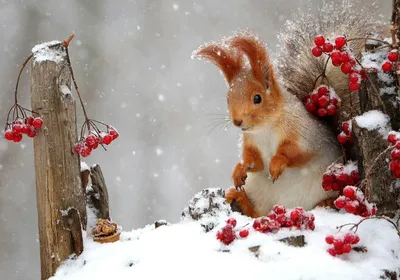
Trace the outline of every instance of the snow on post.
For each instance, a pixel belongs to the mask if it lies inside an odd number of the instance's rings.
[[[77,139],[76,116],[75,102],[70,93],[71,80],[64,44],[68,41],[61,43],[55,41],[38,45],[32,49],[33,55],[31,66],[31,98],[32,108],[39,113],[44,123],[43,128],[34,139],[34,158],[36,179],[37,202],[41,265],[41,279],[47,279],[53,275],[61,263],[73,253],[80,254],[83,249],[81,219],[84,226],[86,222],[86,211],[80,176],[80,164],[78,155],[72,151]]]

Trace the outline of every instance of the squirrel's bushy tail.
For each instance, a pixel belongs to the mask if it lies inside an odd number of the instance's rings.
[[[321,34],[332,42],[337,35],[346,35],[347,38],[363,37],[375,33],[382,34],[389,25],[388,23],[384,24],[381,16],[377,13],[378,9],[374,4],[367,5],[358,0],[354,1],[344,0],[337,4],[323,2],[319,8],[309,5],[307,13],[301,10],[296,13],[292,19],[287,21],[278,35],[279,44],[275,56],[274,63],[278,72],[282,86],[291,93],[301,99],[312,91],[315,80],[323,71],[326,58],[324,55],[318,58],[312,55],[311,50],[314,45],[314,40],[315,36]],[[351,91],[348,89],[349,81],[348,75],[341,74],[340,67],[334,67],[329,61],[326,73],[327,78],[330,84],[335,90],[336,94],[342,99],[342,112],[349,104],[348,99]],[[360,55],[364,41],[358,40],[350,42],[350,47],[353,51],[356,57]]]

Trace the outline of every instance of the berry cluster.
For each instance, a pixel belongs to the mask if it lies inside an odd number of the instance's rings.
[[[306,110],[317,116],[323,117],[327,116],[332,116],[337,113],[338,105],[338,98],[333,89],[328,87],[324,85],[322,85],[317,88],[311,93],[305,97],[304,102]]]
[[[342,144],[342,145],[348,142],[351,143],[353,142],[352,133],[351,134],[352,127],[351,120],[349,120],[342,123],[340,127],[341,132],[338,134],[337,138],[340,144]]]
[[[334,202],[335,206],[339,209],[345,209],[346,212],[350,213],[364,217],[367,217],[376,215],[376,207],[374,204],[370,203],[365,199],[364,195],[360,189],[350,185],[343,188],[343,195],[338,197]]]
[[[336,67],[340,67],[342,72],[349,75],[349,89],[352,91],[358,91],[361,80],[367,79],[365,73],[361,66],[358,66],[354,57],[352,53],[346,48],[347,42],[346,38],[343,36],[336,36],[334,44],[330,43],[329,40],[325,40],[325,38],[321,35],[315,36],[314,42],[316,46],[312,50],[312,54],[316,57],[320,57],[324,53],[329,56],[328,59],[331,59],[332,65]]]
[[[331,235],[326,236],[325,240],[327,244],[332,245],[334,246],[330,248],[326,251],[331,255],[333,256],[340,255],[350,253],[352,246],[353,245],[357,244],[360,240],[359,236],[357,234],[350,232],[349,232],[344,235],[339,235],[335,236]]]
[[[297,207],[291,211],[287,211],[283,205],[275,205],[272,211],[265,217],[261,217],[253,221],[253,228],[257,231],[265,233],[272,232],[277,232],[281,228],[292,228],[294,227],[298,229],[314,230],[315,226],[314,222],[315,218],[313,214],[305,212],[302,207]]]
[[[399,178],[400,178],[400,142],[397,133],[393,131],[389,133],[388,138],[388,142],[393,146],[393,150],[391,152],[391,160],[389,165],[391,173],[392,173],[394,177]]]
[[[226,221],[226,225],[216,233],[217,240],[221,241],[223,244],[228,245],[232,243],[237,237],[237,232],[234,228],[236,227],[237,223],[236,219],[232,218],[230,218]],[[247,229],[241,229],[238,234],[242,238],[246,238],[249,234],[249,230]]]
[[[16,143],[20,142],[22,139],[24,134],[31,138],[35,137],[37,133],[38,130],[42,127],[43,123],[42,119],[39,117],[26,116],[23,118],[18,118],[11,123],[7,122],[6,128],[4,134],[4,138],[9,141],[12,141]]]
[[[398,51],[399,50],[395,49],[388,52],[387,58],[388,59],[384,61],[381,67],[384,72],[389,72],[393,70],[394,63],[396,63],[397,62],[399,58]]]
[[[354,162],[350,161],[345,165],[339,163],[333,164],[326,169],[328,170],[324,173],[322,181],[322,186],[325,191],[342,191],[346,186],[351,185],[355,185],[359,184],[360,180],[360,176],[357,165]]]
[[[119,134],[118,133],[114,128],[107,126],[107,130],[106,132],[98,130],[96,126],[95,130],[88,131],[90,132],[85,136],[82,136],[80,141],[75,145],[75,152],[79,154],[83,157],[87,157],[92,154],[90,153],[94,150],[97,149],[99,145],[108,145],[117,138],[118,138]]]

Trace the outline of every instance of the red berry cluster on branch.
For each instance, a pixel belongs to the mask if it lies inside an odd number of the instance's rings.
[[[373,204],[368,202],[365,198],[364,194],[359,188],[348,185],[343,190],[343,195],[338,197],[333,204],[339,209],[345,209],[346,212],[364,217],[367,217],[376,215],[376,206]]]
[[[361,80],[366,79],[365,71],[357,63],[356,59],[347,46],[347,39],[343,36],[336,36],[334,44],[330,43],[328,39],[327,41],[322,35],[315,36],[314,42],[316,46],[312,50],[312,54],[316,57],[320,57],[324,52],[328,57],[326,64],[330,59],[333,66],[340,67],[341,71],[345,74],[349,74],[349,89],[352,91],[358,91]],[[320,76],[325,77],[325,72]]]
[[[345,165],[340,163],[336,163],[329,166],[323,176],[322,182],[322,186],[325,191],[338,191],[342,192],[344,188],[348,185],[355,185],[359,184],[360,180],[360,175],[357,166],[354,162],[350,161]]]
[[[352,127],[351,120],[349,120],[342,123],[340,127],[341,132],[338,134],[337,138],[340,144],[342,144],[342,145],[348,142],[351,143],[353,142],[352,133]]]
[[[317,116],[323,117],[328,116],[332,116],[336,114],[338,109],[338,102],[339,100],[333,89],[323,85],[322,85],[317,88],[311,93],[305,97],[304,102],[307,111]]]
[[[398,133],[397,133],[393,131],[388,134],[388,141],[394,149],[391,152],[391,160],[389,164],[389,167],[391,172],[394,177],[399,178],[400,178],[400,143],[399,138],[400,140]]]
[[[31,138],[36,137],[38,130],[42,128],[43,124],[43,120],[39,117],[34,117],[28,113],[37,114],[23,107],[16,102],[11,108],[8,113],[7,120],[4,131],[4,138],[9,141],[16,143],[20,143],[23,138],[23,134]]]
[[[313,214],[308,212],[305,212],[303,208],[299,207],[296,208],[291,211],[287,211],[283,205],[275,205],[273,209],[266,217],[264,216],[257,219],[253,222],[253,228],[257,231],[265,233],[272,232],[277,232],[281,228],[296,228],[302,230],[314,230],[315,226],[314,222],[315,218]]]
[[[88,120],[83,124],[82,128],[80,141],[75,145],[75,152],[79,154],[83,157],[87,157],[91,155],[92,151],[98,148],[100,144],[104,149],[104,145],[108,145],[117,138],[119,135],[115,128],[101,122],[93,120]],[[105,126],[106,131],[101,131],[95,123]],[[84,132],[87,127],[87,133]]]
[[[237,223],[236,219],[232,218],[230,218],[226,221],[226,225],[219,230],[216,235],[217,239],[218,240],[222,242],[223,244],[228,245],[232,243],[236,238],[237,240],[237,232],[238,230],[235,230]],[[238,235],[242,238],[246,238],[249,234],[249,230],[244,228],[244,229],[239,230]]]
[[[388,72],[393,71],[394,67],[397,62],[399,58],[398,51],[397,49],[392,49],[394,50],[389,51],[387,56],[387,60],[384,61],[381,67],[384,72]]]
[[[350,232],[349,232],[344,235],[339,235],[335,236],[331,235],[326,236],[325,240],[327,244],[332,245],[334,246],[330,248],[326,251],[331,255],[333,256],[340,255],[350,253],[351,250],[353,245],[357,244],[360,240],[359,236],[357,234]]]

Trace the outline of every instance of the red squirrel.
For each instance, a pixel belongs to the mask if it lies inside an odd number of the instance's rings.
[[[226,190],[225,196],[228,203],[235,201],[245,216],[256,217],[265,215],[278,203],[290,208],[301,207],[308,211],[326,200],[337,197],[338,192],[326,192],[321,186],[323,174],[328,166],[343,155],[335,135],[328,126],[306,111],[301,99],[308,92],[312,91],[314,82],[324,65],[324,60],[312,57],[313,35],[317,34],[317,27],[313,30],[306,30],[311,26],[304,24],[300,33],[292,28],[302,26],[299,20],[295,25],[289,25],[285,40],[286,46],[281,46],[285,56],[278,72],[272,64],[263,42],[250,32],[239,33],[218,43],[205,44],[193,53],[193,57],[207,60],[215,64],[222,72],[228,85],[227,97],[230,120],[242,132],[242,160],[234,166],[232,177],[234,186]],[[330,65],[326,68],[326,74],[336,92],[346,106],[350,93],[348,88],[349,78]],[[349,25],[342,25],[354,36],[367,36],[379,23],[367,25],[369,19],[357,17],[349,21]],[[330,24],[324,23],[327,27],[325,31],[346,32],[335,28],[328,28]],[[352,47],[359,48],[361,43],[353,42]]]

